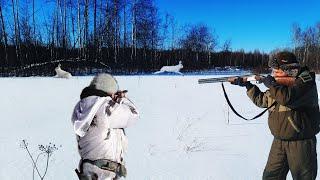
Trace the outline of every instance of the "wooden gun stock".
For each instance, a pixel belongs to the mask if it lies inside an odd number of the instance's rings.
[[[281,85],[289,86],[293,86],[295,82],[296,78],[295,77],[287,76],[285,77],[275,77],[276,82]]]

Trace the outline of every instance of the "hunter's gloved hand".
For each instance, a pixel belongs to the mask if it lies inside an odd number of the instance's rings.
[[[233,82],[232,80],[231,84],[236,85],[243,87],[246,87],[246,89],[250,89],[253,85],[248,81],[244,81],[242,77],[237,77]]]
[[[277,84],[275,78],[270,75],[268,75],[268,76],[262,79],[262,83],[267,87],[269,88],[276,85]]]
[[[116,93],[112,94],[111,99],[112,97],[113,101],[118,102],[118,103],[122,100],[120,99],[126,97],[126,93],[129,91],[125,90],[122,90],[124,91],[117,91]]]

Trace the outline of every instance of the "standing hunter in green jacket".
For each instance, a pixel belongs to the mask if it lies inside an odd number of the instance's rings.
[[[272,76],[268,76],[262,80],[265,86],[269,88],[266,92],[261,92],[259,88],[249,82],[244,82],[242,78],[237,78],[232,84],[246,87],[248,96],[258,107],[265,108],[272,106],[269,110],[268,123],[270,130],[274,137],[266,166],[263,173],[263,180],[285,180],[289,170],[294,180],[312,180],[316,179],[317,173],[316,135],[320,130],[319,126],[320,116],[317,89],[315,79],[315,74],[306,67],[301,67],[293,53],[284,51],[277,53],[274,57],[269,59],[269,66],[273,69]],[[292,77],[291,83],[285,83],[276,80],[282,77]]]

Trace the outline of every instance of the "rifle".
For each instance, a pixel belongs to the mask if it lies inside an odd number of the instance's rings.
[[[239,76],[225,77],[213,78],[199,79],[198,82],[200,84],[211,83],[228,82],[232,83],[233,82],[238,78],[241,77],[243,80],[243,82],[252,81],[259,83],[263,82],[263,79],[267,76],[259,75],[246,75],[244,76]],[[274,77],[277,83],[282,85],[291,86],[293,85],[295,81],[295,77],[287,76],[283,77]]]
[[[200,84],[211,83],[228,82],[233,82],[239,77],[243,78],[244,83],[245,82],[250,81],[260,81],[265,77],[261,75],[252,75],[250,76],[246,75],[244,76],[237,76],[225,77],[213,78],[199,79],[198,82]]]
[[[128,90],[121,90],[123,91],[120,90],[115,93],[117,95],[121,95],[123,92],[124,94],[128,92]]]
[[[217,78],[213,78],[199,79],[198,82],[199,84],[210,83],[216,83],[221,82],[221,84],[224,94],[226,100],[229,106],[234,113],[239,117],[243,119],[248,121],[253,120],[261,116],[268,110],[274,106],[275,106],[277,102],[276,101],[270,106],[259,114],[254,117],[249,119],[244,117],[238,113],[232,105],[226,92],[225,89],[223,82],[234,82],[238,77],[242,78],[243,82],[251,81],[255,81],[259,83],[263,82],[263,79],[266,77],[262,75],[246,75],[244,76],[222,77]],[[291,76],[287,76],[283,77],[274,77],[277,83],[282,85],[291,86],[294,84],[296,78]]]

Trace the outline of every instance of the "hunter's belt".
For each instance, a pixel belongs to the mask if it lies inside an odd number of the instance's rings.
[[[85,163],[89,163],[98,167],[101,169],[111,171],[115,173],[119,176],[123,176],[125,177],[127,173],[126,170],[125,166],[120,163],[115,162],[107,159],[101,159],[95,160],[83,159],[81,165],[80,169],[83,170],[83,164]]]

